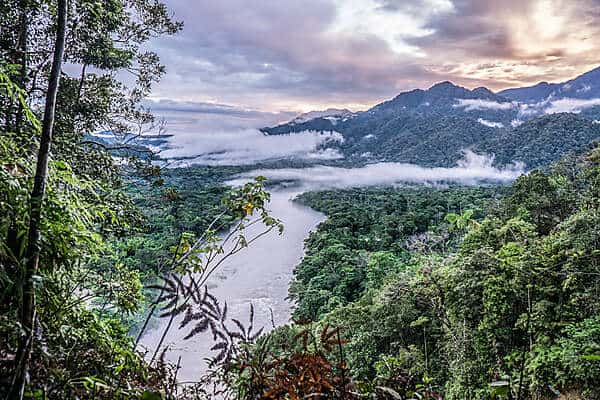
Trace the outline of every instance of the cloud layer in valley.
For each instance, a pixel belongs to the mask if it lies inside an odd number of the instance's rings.
[[[161,157],[169,159],[180,159],[174,165],[181,166],[196,164],[207,165],[245,165],[265,161],[290,158],[314,160],[329,160],[343,157],[338,151],[332,148],[324,148],[324,144],[343,141],[342,136],[336,132],[327,132],[323,133],[308,131],[285,135],[266,135],[256,129],[247,129],[243,130],[199,132],[179,133],[172,138],[171,148],[161,153]]]
[[[259,129],[266,126],[271,126],[291,119],[297,114],[282,112],[265,112],[218,103],[198,102],[185,102],[164,99],[147,101],[145,106],[152,110],[157,117],[166,121],[166,133],[170,134],[166,139],[170,142],[160,154],[162,158],[171,160],[171,166],[183,166],[195,164],[210,165],[244,165],[263,161],[290,158],[314,160],[328,160],[342,158],[341,154],[334,148],[325,148],[326,144],[333,144],[343,141],[343,137],[337,132],[322,133],[309,131],[288,135],[265,135]]]
[[[482,118],[479,118],[477,121],[482,125],[494,128],[503,128],[504,126],[504,124],[500,122],[495,122],[486,120]]]
[[[563,98],[548,102],[549,105],[545,108],[545,113],[549,114],[558,113],[564,113],[568,112],[573,113],[579,113],[584,109],[593,107],[600,106],[600,98],[586,100],[582,99]]]
[[[516,102],[498,102],[480,99],[456,99],[456,104],[453,105],[454,108],[462,108],[466,112],[485,110],[516,110],[518,117],[513,125],[517,125],[525,119],[545,114],[566,113],[579,113],[588,108],[600,106],[600,98],[586,99],[566,98],[556,98],[550,97],[542,102],[528,104]],[[479,118],[478,122],[484,125],[492,127],[502,128],[504,124]]]
[[[427,168],[411,164],[397,163],[383,163],[371,164],[358,168],[344,168],[325,166],[318,166],[306,168],[266,169],[254,170],[240,175],[229,183],[233,185],[240,185],[256,176],[263,176],[272,181],[294,181],[301,185],[303,189],[316,189],[341,188],[367,186],[386,186],[407,183],[411,184],[424,183],[444,183],[477,184],[483,181],[504,182],[511,182],[524,172],[522,164],[517,164],[501,169],[494,167],[492,158],[466,151],[464,159],[459,162],[455,168]]]
[[[511,102],[497,102],[488,100],[478,99],[457,99],[457,103],[452,107],[459,108],[464,108],[465,111],[488,110],[509,110],[514,108],[517,106]]]

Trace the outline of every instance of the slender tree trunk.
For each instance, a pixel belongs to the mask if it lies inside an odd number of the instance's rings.
[[[522,389],[523,385],[523,379],[526,360],[527,352],[527,344],[523,345],[522,356],[521,364],[519,374],[519,381],[517,395],[516,400],[521,400]],[[526,325],[527,329],[527,333],[529,337],[529,352],[531,352],[532,340],[530,328],[531,312],[531,302],[530,289],[528,286],[527,291],[527,303],[528,301],[527,321]]]
[[[54,53],[45,105],[43,123],[33,188],[30,203],[30,217],[28,237],[28,243],[25,260],[25,271],[22,292],[21,325],[26,332],[20,343],[15,360],[16,362],[11,390],[7,399],[22,399],[29,367],[30,358],[33,344],[34,324],[36,317],[35,290],[33,279],[38,272],[40,249],[39,239],[40,235],[40,226],[43,202],[46,187],[48,166],[53,132],[55,109],[65,43],[67,14],[67,0],[57,0],[57,32]]]
[[[6,105],[4,126],[5,132],[11,132],[12,130],[11,124],[12,116],[12,108],[13,104],[12,100],[8,99]]]
[[[29,4],[29,0],[21,0],[20,3],[19,29],[18,44],[20,59],[20,69],[19,86],[26,91],[27,79],[27,44],[29,32],[29,23],[28,18]],[[21,130],[23,119],[23,105],[18,101],[17,108],[17,112],[15,120],[15,131],[18,135]]]
[[[83,64],[81,72],[81,74],[78,89],[77,98],[77,102],[80,102],[81,96],[85,81],[86,74],[87,64]]]

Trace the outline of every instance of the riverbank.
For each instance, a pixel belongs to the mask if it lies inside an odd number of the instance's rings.
[[[209,282],[211,293],[222,303],[227,302],[230,317],[244,321],[248,320],[250,303],[254,305],[255,315],[254,326],[258,329],[263,326],[266,332],[274,326],[279,326],[288,323],[291,313],[292,304],[287,300],[289,283],[292,278],[293,269],[302,259],[304,241],[312,230],[326,217],[322,214],[291,200],[300,192],[287,190],[273,190],[268,208],[272,215],[284,223],[285,229],[281,236],[274,231],[254,243],[228,260]],[[183,339],[187,332],[176,329],[180,316],[165,338],[164,345],[169,346],[169,351],[165,357],[176,365],[181,356],[181,368],[178,373],[179,382],[194,382],[206,369],[206,359],[212,355],[210,349],[214,343],[209,334],[200,334],[187,340]],[[164,319],[155,321],[156,328],[145,334],[141,341],[141,346],[154,350],[168,321]],[[260,230],[258,226],[249,228],[247,234],[251,235],[253,229]]]

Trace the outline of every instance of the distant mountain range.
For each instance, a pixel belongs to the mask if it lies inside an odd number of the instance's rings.
[[[136,157],[142,159],[147,159],[151,156],[153,152],[157,152],[171,148],[170,139],[174,136],[169,134],[145,134],[141,136],[134,134],[120,134],[109,131],[102,131],[92,134],[85,135],[82,140],[88,143],[95,143],[107,150],[115,157]]]
[[[497,165],[520,161],[530,168],[547,165],[567,152],[580,150],[596,139],[600,139],[600,67],[564,83],[542,83],[529,87],[508,89],[497,93],[483,87],[471,90],[446,82],[439,83],[426,90],[418,89],[403,93],[366,111],[354,113],[347,110],[329,110],[304,114],[289,122],[278,126],[263,128],[263,132],[270,135],[291,134],[306,131],[338,131],[345,139],[342,143],[330,143],[326,145],[336,148],[344,154],[346,161],[363,163],[381,161],[411,162],[422,165],[451,166],[461,159],[463,150],[468,149],[493,155]]]
[[[509,89],[499,92],[498,95],[517,101],[527,103],[538,103],[553,98],[557,99],[562,98],[585,99],[596,99],[600,98],[600,68],[597,68],[567,82],[559,83],[555,83],[541,82],[534,86],[528,87]]]

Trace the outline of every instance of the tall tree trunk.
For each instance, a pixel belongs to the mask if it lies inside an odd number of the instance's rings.
[[[40,144],[37,160],[36,171],[30,202],[30,217],[28,237],[28,243],[25,260],[25,272],[22,287],[22,294],[21,323],[25,333],[21,340],[15,359],[16,363],[11,390],[7,399],[22,399],[33,345],[34,327],[36,316],[34,277],[38,272],[38,267],[40,251],[40,234],[39,230],[47,178],[48,165],[52,138],[57,95],[65,44],[67,13],[67,0],[57,0],[57,31],[49,83],[45,101],[45,107]]]
[[[26,92],[27,78],[27,46],[29,31],[29,20],[28,16],[29,12],[29,0],[20,0],[19,30],[18,41],[18,49],[20,57],[20,69],[19,86]],[[15,132],[20,135],[23,119],[23,112],[24,114],[23,106],[19,101],[17,107],[17,112],[15,120]]]
[[[29,0],[20,0],[19,5],[20,9],[19,20],[19,32],[17,46],[20,57],[20,75],[18,83],[21,88],[26,92],[27,90],[27,46],[29,31],[29,21],[28,17],[29,13]],[[18,230],[13,223],[9,228],[7,238],[7,245],[14,255],[17,256],[19,247]],[[15,133],[20,136],[22,127],[24,110],[21,102],[18,102],[17,108],[18,106],[15,122]]]

